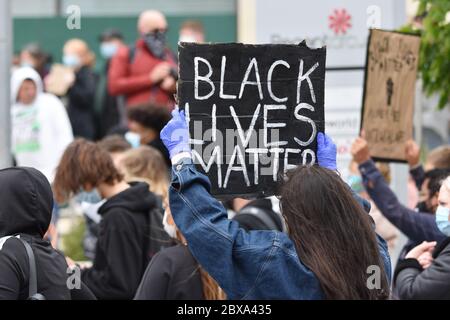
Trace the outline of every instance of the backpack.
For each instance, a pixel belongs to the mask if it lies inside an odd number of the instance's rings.
[[[16,238],[21,241],[21,242],[24,246],[26,250],[29,262],[29,292],[27,300],[46,300],[46,298],[41,294],[37,292],[37,277],[36,266],[35,257],[32,249],[30,245],[24,240],[19,237]]]

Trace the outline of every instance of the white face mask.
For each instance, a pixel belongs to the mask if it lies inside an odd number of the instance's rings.
[[[179,37],[179,42],[182,42],[193,43],[197,42],[195,37],[190,35],[183,35]]]
[[[438,206],[435,217],[436,219],[436,223],[441,232],[448,236],[450,236],[450,223],[449,219],[450,213],[450,209],[442,206]]]
[[[170,237],[176,239],[176,233],[177,229],[176,229],[175,225],[169,224],[168,221],[168,214],[167,210],[164,211],[163,224],[164,230],[167,232]]]

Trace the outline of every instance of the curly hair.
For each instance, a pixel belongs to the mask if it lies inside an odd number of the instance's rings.
[[[167,108],[163,106],[159,106],[152,104],[137,105],[139,106],[130,107],[127,113],[128,119],[136,122],[147,128],[151,128],[158,132],[160,132],[167,123],[171,118],[171,116]]]
[[[87,185],[93,187],[95,187],[102,183],[110,184],[110,185],[123,180],[123,177],[115,167],[110,154],[96,143],[88,141],[84,139],[76,139],[68,146],[64,152],[57,168],[55,178],[53,182],[53,189],[57,202],[62,203],[66,201],[72,196],[80,191],[81,188]]]

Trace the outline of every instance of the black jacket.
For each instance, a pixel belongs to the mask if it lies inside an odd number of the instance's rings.
[[[82,280],[92,291],[98,299],[129,299],[133,298],[149,261],[153,255],[163,247],[170,243],[168,236],[163,229],[162,220],[162,212],[159,208],[159,202],[157,197],[149,191],[148,185],[144,183],[132,183],[131,187],[108,199],[99,209],[99,213],[102,217],[99,227],[99,234],[96,249],[96,254],[92,268],[82,271]]]
[[[73,85],[68,91],[68,114],[73,131],[74,136],[81,137],[92,140],[96,138],[95,114],[94,105],[97,79],[95,74],[87,67],[83,67],[77,71],[75,81]]]
[[[399,299],[450,299],[450,237],[438,245],[433,253],[434,260],[428,268],[424,270],[416,259],[406,259],[399,262],[394,275],[394,281],[396,288],[395,292]]]
[[[96,92],[96,107],[98,113],[97,116],[98,130],[97,138],[101,139],[112,132],[125,126],[126,128],[126,113],[125,98],[122,96],[114,96],[109,93],[108,86],[108,72],[110,64],[110,60],[106,61],[104,69],[102,73],[98,75],[98,82]]]
[[[199,270],[199,265],[190,252],[188,246],[180,245],[165,249],[156,254],[148,266],[143,277],[135,297],[136,300],[204,300],[201,278]]]
[[[0,171],[0,299],[6,299],[15,300],[28,298],[29,272],[29,260],[24,246],[17,236],[29,243],[36,259],[37,283],[38,292],[44,295],[46,299],[70,299],[70,292],[66,284],[67,278],[67,266],[64,256],[52,248],[49,242],[43,240],[43,236],[48,228],[51,218],[53,199],[51,188],[45,176],[34,168],[8,168]]]

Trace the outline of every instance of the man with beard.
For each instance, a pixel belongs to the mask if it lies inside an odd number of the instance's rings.
[[[126,99],[126,105],[130,107],[146,103],[152,103],[158,105],[166,106],[170,111],[173,107],[174,103],[173,95],[176,89],[177,68],[174,55],[166,46],[166,41],[167,23],[163,14],[154,10],[145,11],[139,16],[138,25],[138,30],[140,37],[132,47],[120,47],[116,55],[111,59],[111,63],[108,75],[109,80],[108,84],[108,88],[111,95],[124,95]]]
[[[398,259],[404,259],[405,255],[412,249],[424,241],[437,241],[438,243],[447,237],[436,226],[434,214],[438,206],[438,200],[439,190],[443,180],[449,175],[449,169],[434,169],[426,172],[422,183],[420,192],[421,198],[416,210],[412,210],[401,204],[384,179],[371,158],[367,142],[363,137],[358,137],[353,143],[351,150],[354,159],[358,164],[365,188],[371,198],[384,216],[395,226],[407,236],[409,240],[403,248]]]

